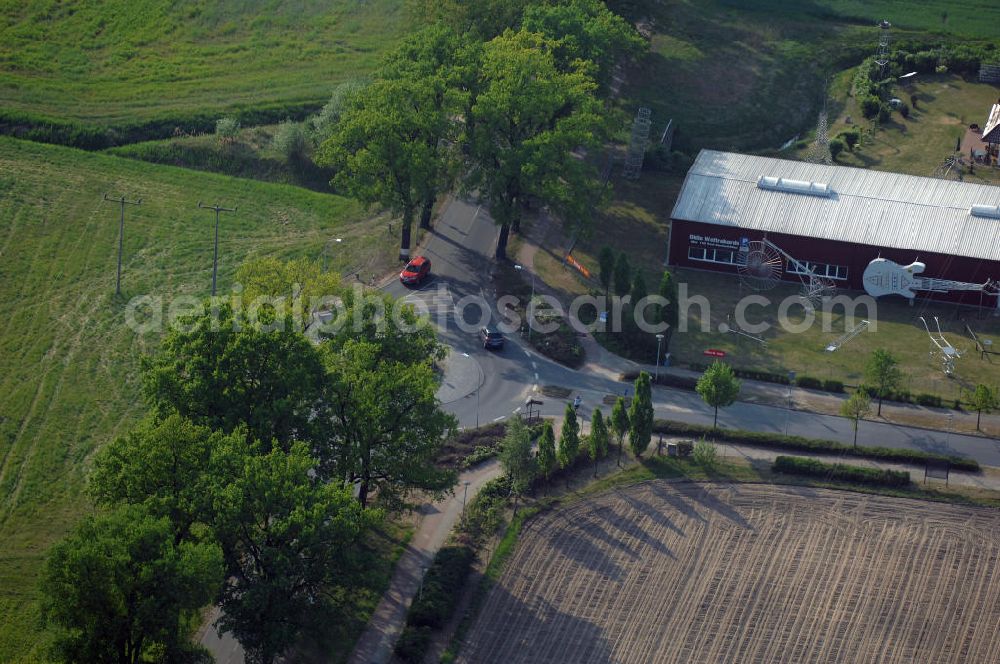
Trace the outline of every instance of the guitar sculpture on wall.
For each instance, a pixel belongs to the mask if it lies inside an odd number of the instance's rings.
[[[863,274],[863,283],[866,293],[876,298],[887,295],[900,295],[912,301],[916,296],[916,291],[945,293],[957,291],[980,292],[993,296],[1000,294],[1000,290],[995,282],[989,280],[981,284],[977,284],[919,276],[927,268],[924,263],[916,261],[906,266],[902,266],[888,259],[876,258],[869,263]],[[1000,307],[1000,297],[996,306]]]

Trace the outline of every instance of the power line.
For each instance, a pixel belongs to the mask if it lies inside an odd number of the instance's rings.
[[[103,197],[104,201],[119,203],[121,210],[120,219],[119,238],[116,287],[116,295],[120,296],[121,292],[120,288],[121,280],[123,250],[124,228],[124,213],[126,205],[141,205],[141,198],[134,201],[128,201],[123,194],[120,198],[110,198],[106,192]]]
[[[219,229],[219,212],[236,212],[238,208],[226,208],[222,207],[217,204],[211,206],[203,205],[199,200],[198,205],[199,208],[213,210],[215,213],[215,229],[212,286],[212,297],[216,294],[217,275],[218,253]]]

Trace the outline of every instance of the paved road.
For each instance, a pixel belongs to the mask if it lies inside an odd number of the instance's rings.
[[[462,371],[479,373],[479,377],[458,376],[455,381],[470,387],[450,392],[446,409],[456,415],[461,426],[470,427],[507,418],[518,412],[537,386],[560,385],[583,397],[582,415],[589,419],[593,407],[601,405],[607,415],[611,408],[601,404],[607,394],[620,394],[630,386],[610,378],[608,371],[574,371],[537,355],[515,336],[508,336],[506,348],[499,352],[484,351],[472,323],[480,314],[479,306],[460,307],[471,298],[484,303],[496,317],[489,276],[497,229],[485,210],[473,202],[454,200],[444,211],[422,252],[432,260],[434,278],[417,291],[392,280],[384,286],[384,291],[425,307],[438,325],[440,339],[462,358]],[[433,557],[461,510],[462,496],[460,491],[454,497],[432,506],[396,570],[389,589],[350,661],[354,664],[387,663],[406,609],[419,587],[423,565]],[[779,432],[851,443],[854,434],[849,419],[742,402],[720,412],[719,426],[769,432]],[[859,439],[869,444],[925,450],[974,458],[984,465],[1000,466],[1000,443],[994,439],[943,433],[884,423],[862,422]],[[658,387],[653,389],[656,416],[700,424],[712,423],[712,412],[695,393]],[[202,641],[222,664],[243,664],[242,653],[231,640],[207,637]],[[561,416],[567,400],[542,398],[542,415]],[[476,469],[469,494],[497,471],[493,465]]]

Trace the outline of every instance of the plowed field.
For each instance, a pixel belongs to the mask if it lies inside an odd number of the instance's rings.
[[[1000,654],[1000,511],[800,487],[649,482],[543,515],[526,525],[517,549],[467,637],[458,661],[479,664],[619,662],[693,663],[916,662],[999,662]]]

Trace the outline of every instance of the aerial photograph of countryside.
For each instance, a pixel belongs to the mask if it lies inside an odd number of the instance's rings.
[[[1000,0],[0,0],[0,664],[1000,664]]]

